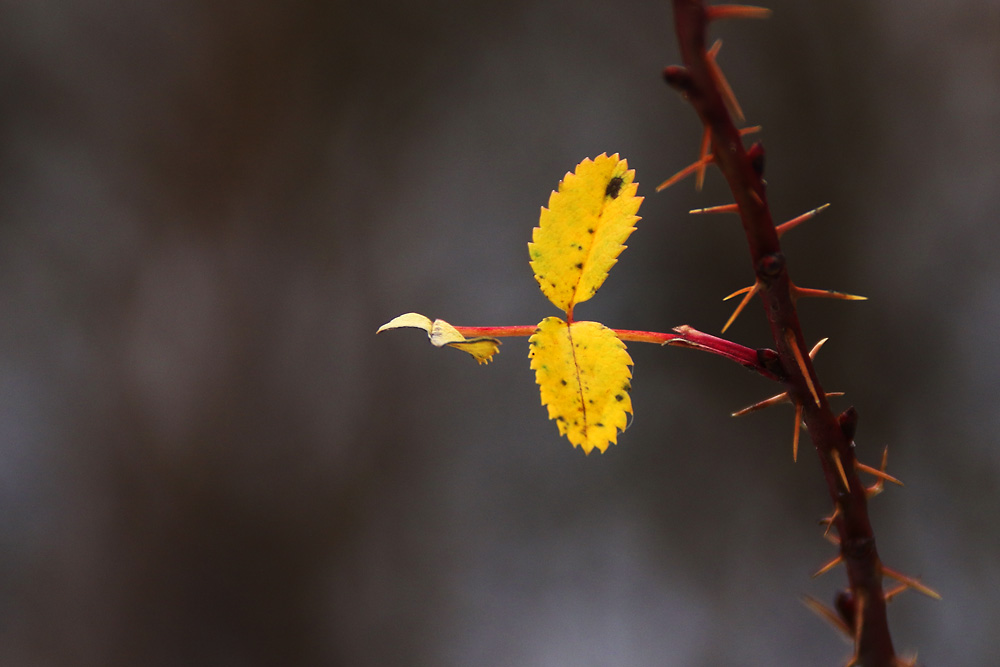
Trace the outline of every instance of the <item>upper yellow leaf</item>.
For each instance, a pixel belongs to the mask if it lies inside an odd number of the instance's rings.
[[[577,166],[575,173],[567,173],[550,197],[548,207],[541,209],[539,227],[534,228],[529,250],[532,268],[543,293],[558,307],[567,312],[576,304],[591,298],[603,283],[639,219],[636,214],[643,198],[636,196],[637,185],[634,181],[634,170],[629,170],[626,159],[619,160],[618,153],[610,157],[603,154],[592,160],[586,159]]]
[[[397,317],[380,327],[376,334],[388,329],[408,327],[419,328],[426,331],[432,344],[438,347],[446,345],[462,350],[472,355],[480,364],[488,363],[499,350],[500,341],[494,338],[485,337],[467,338],[460,333],[457,329],[445,321],[439,319],[432,321],[427,317],[417,313],[408,313]]]
[[[612,330],[596,322],[579,321],[568,324],[555,316],[542,320],[530,341],[531,368],[536,371],[536,380],[540,388],[541,402],[548,407],[549,418],[556,420],[561,435],[565,435],[574,446],[580,445],[587,454],[595,447],[604,452],[610,443],[617,443],[617,432],[627,426],[626,413],[633,412],[629,394],[632,362],[624,344]]]

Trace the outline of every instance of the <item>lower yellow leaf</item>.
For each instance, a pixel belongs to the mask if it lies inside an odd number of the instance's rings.
[[[627,428],[627,415],[633,411],[629,394],[632,362],[624,344],[612,330],[596,322],[579,321],[568,324],[555,316],[542,321],[529,341],[531,362],[540,390],[542,404],[547,406],[549,418],[556,420],[561,435],[565,435],[574,446],[580,445],[587,455],[595,447],[604,453],[610,443],[616,444],[618,431]]]
[[[467,338],[460,333],[456,328],[445,321],[440,319],[432,320],[418,313],[406,313],[381,326],[376,333],[389,329],[409,327],[422,329],[426,331],[432,344],[439,348],[446,345],[465,351],[473,356],[479,364],[488,363],[499,350],[500,341],[494,338],[485,337]]]

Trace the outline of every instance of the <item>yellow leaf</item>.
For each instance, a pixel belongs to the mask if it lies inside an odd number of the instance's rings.
[[[608,328],[596,322],[579,321],[568,324],[555,316],[542,321],[529,341],[531,362],[540,390],[542,404],[547,406],[549,418],[556,420],[561,435],[565,435],[574,446],[580,445],[587,454],[595,447],[604,452],[610,443],[617,443],[617,432],[627,426],[626,413],[633,412],[629,395],[632,361],[623,342]]]
[[[481,364],[488,363],[499,350],[500,341],[494,338],[485,337],[469,338],[464,337],[457,329],[445,321],[438,319],[433,321],[419,313],[408,313],[397,317],[380,327],[376,333],[389,329],[409,327],[418,328],[426,331],[432,344],[438,347],[447,345],[469,353]]]
[[[636,214],[643,198],[636,196],[637,185],[634,181],[634,170],[629,170],[626,159],[619,160],[618,153],[610,157],[603,154],[592,160],[586,159],[577,166],[575,173],[567,173],[559,185],[558,191],[551,194],[547,208],[541,208],[539,227],[534,228],[529,250],[532,268],[543,293],[560,309],[570,313],[574,305],[592,297],[603,283],[639,219]]]

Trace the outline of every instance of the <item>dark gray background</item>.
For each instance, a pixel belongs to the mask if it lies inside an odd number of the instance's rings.
[[[719,298],[751,281],[751,271],[735,217],[691,218],[686,209],[728,201],[717,173],[700,196],[689,183],[655,196],[653,186],[693,159],[700,136],[694,114],[658,77],[678,57],[666,0],[611,3],[584,0],[475,2],[0,2],[0,663],[11,666],[201,665],[838,665],[851,648],[798,601],[806,593],[828,600],[845,581],[842,570],[813,581],[809,573],[835,553],[815,523],[830,507],[809,441],[792,465],[790,408],[733,421],[727,414],[776,390],[766,382],[716,357],[633,344],[635,423],[608,454],[585,457],[560,437],[540,406],[523,339],[510,339],[489,368],[451,350],[434,350],[415,330],[373,336],[378,324],[412,309],[459,324],[532,324],[556,312],[534,285],[525,248],[540,208],[563,174],[586,156],[619,151],[638,172],[643,220],[603,290],[576,315],[620,328],[663,330],[684,323],[715,333],[731,311]],[[801,313],[808,338],[831,337],[817,365],[828,389],[849,392],[836,407],[858,406],[860,458],[874,464],[889,444],[891,471],[908,483],[873,500],[872,514],[884,560],[942,591],[941,603],[908,592],[889,607],[895,642],[930,665],[981,666],[996,659],[1000,580],[998,389],[1000,150],[1000,9],[993,2],[782,2],[770,21],[716,26],[725,43],[720,59],[752,123],[763,123],[772,210],[782,219],[830,201],[830,211],[786,239],[792,274],[800,284],[866,294],[867,303],[802,302]],[[730,331],[737,342],[766,345],[767,329],[756,305]]]

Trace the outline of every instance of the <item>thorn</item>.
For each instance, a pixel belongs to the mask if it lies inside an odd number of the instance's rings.
[[[768,18],[772,15],[772,10],[761,7],[738,5],[715,5],[717,6],[706,7],[705,14],[708,21],[726,19],[763,19]]]
[[[755,289],[756,285],[752,285],[747,287],[740,289],[723,298],[723,301],[726,301]]]
[[[896,478],[888,474],[883,470],[876,469],[861,463],[855,460],[855,468],[872,475],[882,480],[896,484],[900,486],[904,486],[903,482]]]
[[[886,602],[890,601],[899,594],[903,592],[910,587],[905,584],[900,584],[892,589],[885,592],[884,594],[884,598]]]
[[[731,417],[739,417],[776,405],[787,402],[791,402],[787,391],[782,393],[775,395],[751,405],[731,413]],[[830,392],[826,394],[829,397],[843,395],[843,392]],[[801,417],[801,413],[797,410],[797,414]]]
[[[739,213],[739,205],[734,203],[735,204],[728,204],[705,208],[689,210],[689,214],[697,215],[697,214],[720,213]]]
[[[656,187],[656,192],[660,192],[688,176],[697,172],[705,166],[714,162],[714,155],[709,153],[699,157],[699,160],[684,168]],[[669,66],[664,71],[664,75],[668,82],[678,88],[682,85],[677,81],[687,81],[686,85],[690,86],[690,78],[685,69],[677,66]],[[741,137],[761,131],[762,126],[758,125],[740,129],[739,133]],[[763,202],[752,192],[759,204]]]
[[[884,480],[879,476],[872,486],[865,488],[866,496],[870,498],[882,492],[884,485]],[[885,472],[887,465],[888,446],[884,447],[880,468],[881,472]]]
[[[803,298],[828,298],[842,300],[858,301],[867,300],[867,297],[829,290],[801,288],[792,284],[791,291],[792,299]]]
[[[798,403],[795,406],[795,422],[793,438],[793,462],[797,462],[798,447],[799,443],[802,419],[803,408],[802,404]]]
[[[852,633],[850,628],[836,613],[836,612],[825,605],[815,598],[805,595],[802,600],[805,605],[812,611],[832,625],[850,639]]]
[[[851,406],[839,415],[837,420],[843,435],[849,443],[853,444],[857,428],[858,414],[855,408]]]
[[[723,327],[722,332],[724,333],[735,320],[752,298],[760,289],[760,284],[758,280],[751,286],[738,291],[727,297],[724,300],[731,298],[745,292],[746,295]]]
[[[891,569],[883,565],[881,568],[883,574],[927,596],[937,600],[941,600],[942,596],[932,589],[924,585],[918,580]]]
[[[858,654],[863,627],[866,597],[857,594],[855,604],[855,618],[854,641],[855,651],[849,664],[856,664],[858,660]]]
[[[834,511],[830,516],[820,520],[821,524],[826,524],[826,529],[824,532],[823,536],[826,537],[829,535],[831,530],[834,525],[836,519],[839,515],[840,511],[839,506],[835,506]]]
[[[730,85],[724,75],[716,60],[718,54],[722,46],[722,40],[718,39],[707,52],[706,62],[708,66],[710,74],[714,80],[719,90],[725,104],[737,122],[741,123],[745,121],[745,117],[741,108]]]
[[[811,350],[810,349],[809,355],[810,359],[815,359],[815,357],[818,352],[829,339],[830,338],[823,338],[815,344]]]
[[[811,575],[814,578],[818,577],[828,572],[838,565],[843,561],[843,555],[839,555],[821,567],[821,568]]]
[[[667,188],[688,176],[698,171],[702,165],[702,159],[699,160],[681,170],[656,187],[656,191],[659,192]],[[714,156],[710,154],[705,157],[705,165],[714,160]]]
[[[788,392],[784,392],[770,397],[759,402],[746,407],[732,413],[731,416],[736,417],[744,416],[753,412],[785,402],[789,401]]]
[[[779,238],[786,232],[796,227],[800,224],[811,219],[830,206],[830,204],[828,203],[817,208],[807,212],[799,216],[779,225],[775,228]]]
[[[798,366],[812,395],[817,406],[822,406],[821,401],[812,379],[805,361],[798,346],[795,334],[790,328],[785,333],[785,338],[794,356]]]
[[[830,533],[831,530],[834,525],[836,519],[839,515],[840,511],[839,506],[835,506],[834,511],[830,516],[820,520],[820,524],[826,524],[826,529],[823,534],[824,537],[827,537]]]
[[[711,145],[711,132],[710,127],[706,126],[703,133],[699,153],[699,160],[700,166],[696,172],[696,191],[700,192],[703,187],[707,165],[706,159],[709,154],[709,150]]]
[[[850,490],[850,485],[838,451],[834,449],[832,452],[832,457],[841,479],[844,485],[845,490],[849,492]]]

